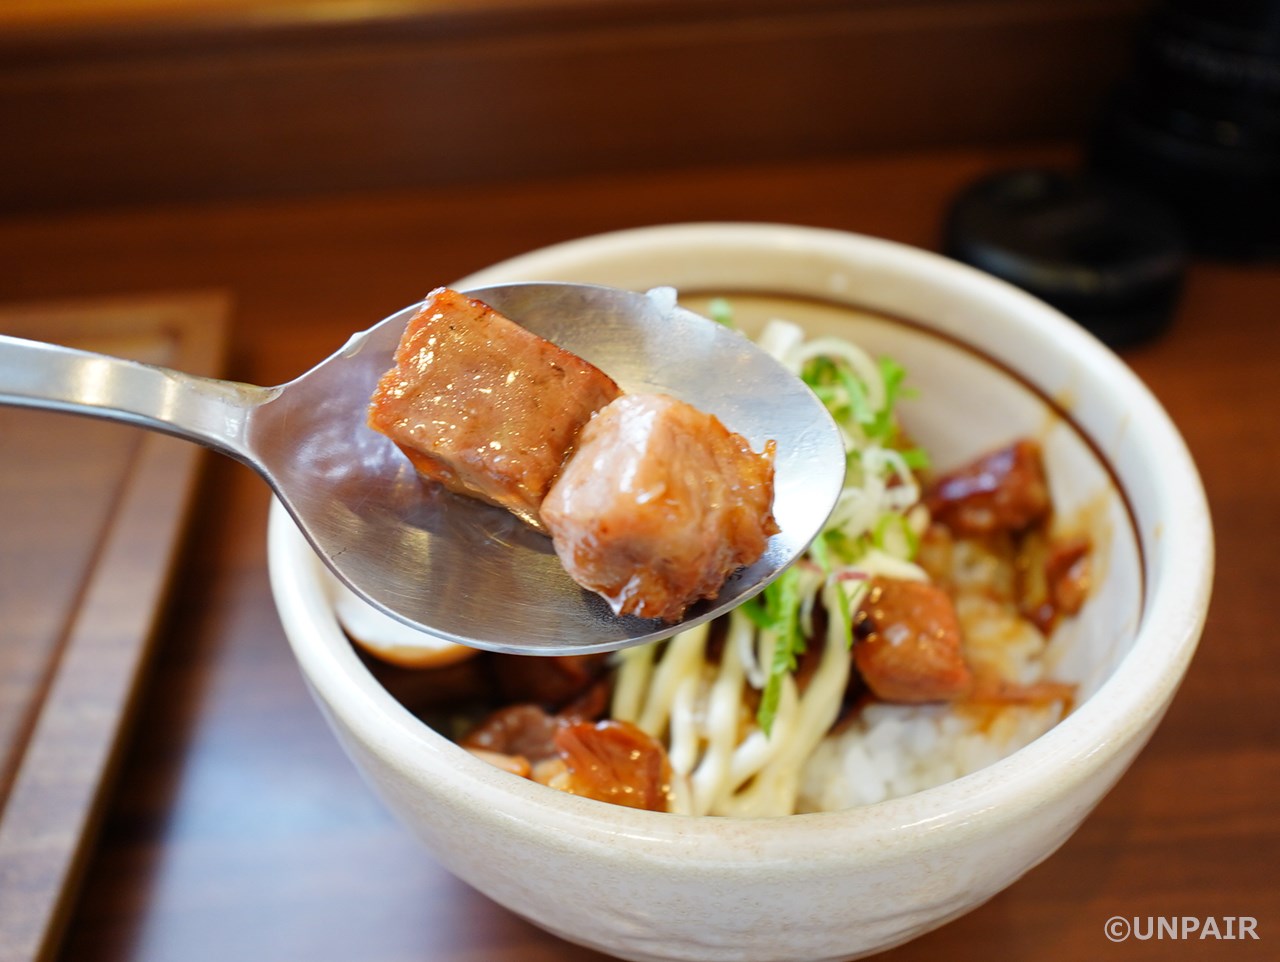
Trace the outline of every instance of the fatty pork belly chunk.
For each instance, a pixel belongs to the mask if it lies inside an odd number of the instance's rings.
[[[395,354],[395,366],[382,377],[371,400],[369,425],[394,440],[421,474],[455,492],[505,507],[540,531],[539,507],[582,427],[594,413],[620,394],[617,384],[594,366],[519,326],[482,302],[446,288],[434,289],[408,324]]]
[[[853,664],[873,694],[886,702],[915,703],[955,700],[969,693],[974,680],[962,652],[962,633],[952,599],[940,588],[925,582],[878,577],[872,579],[863,601],[854,616]]]
[[[981,536],[1003,531],[1018,532],[1044,520],[1051,511],[1050,494],[1044,471],[1041,449],[1036,442],[1024,439],[989,453],[937,479],[926,493],[924,500],[933,518],[961,536]]]
[[[630,394],[617,399],[594,416],[583,430],[576,449],[542,504],[542,517],[562,563],[576,583],[603,596],[617,614],[677,621],[696,600],[716,597],[730,573],[761,558],[769,537],[779,530],[772,515],[774,441],[757,455],[744,438],[729,431],[718,419],[671,397],[654,394]]]

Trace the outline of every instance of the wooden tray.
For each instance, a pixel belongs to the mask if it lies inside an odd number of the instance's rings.
[[[67,415],[0,407],[0,958],[12,962],[46,959],[54,953],[111,778],[163,604],[204,450],[192,444],[122,425]],[[131,358],[210,376],[222,373],[230,301],[220,293],[0,307],[0,332]]]

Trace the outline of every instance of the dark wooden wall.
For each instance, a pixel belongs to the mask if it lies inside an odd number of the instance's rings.
[[[268,11],[237,5],[223,13],[183,13],[180,3],[126,19],[83,18],[0,24],[0,213],[421,186],[896,151],[935,146],[1071,138],[1085,130],[1103,94],[1123,69],[1135,24],[1148,3],[1137,0],[540,0],[418,3],[356,6],[277,4]]]

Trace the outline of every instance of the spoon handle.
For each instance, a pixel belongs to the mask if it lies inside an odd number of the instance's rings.
[[[0,404],[79,414],[126,423],[175,435],[215,449],[250,463],[254,460],[244,437],[249,412],[278,394],[279,388],[268,388],[196,376],[153,365],[0,334]]]

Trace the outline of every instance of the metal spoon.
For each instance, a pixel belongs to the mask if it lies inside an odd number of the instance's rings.
[[[732,576],[715,602],[697,604],[679,625],[614,615],[603,600],[570,581],[548,541],[502,510],[424,484],[391,441],[366,426],[368,400],[417,304],[406,308],[352,338],[331,358],[286,385],[271,388],[197,377],[163,368],[0,335],[0,403],[76,413],[139,425],[195,441],[242,461],[262,475],[327,565],[362,598],[402,622],[450,641],[485,649],[529,654],[588,653],[656,640],[713,617],[758,592],[807,547],[834,505],[845,471],[844,448],[828,413],[803,383],[742,335],[677,306],[670,288],[643,294],[587,285],[526,282],[467,291],[527,328],[595,364],[627,390],[662,390],[709,412],[760,449],[765,440],[777,440],[775,516],[781,528],[760,561]]]

